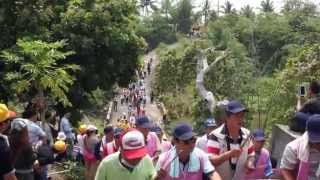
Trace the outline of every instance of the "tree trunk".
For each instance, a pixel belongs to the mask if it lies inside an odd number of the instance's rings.
[[[45,121],[45,116],[46,106],[44,91],[42,87],[38,84],[35,85],[35,86],[37,90],[38,93],[36,103],[37,110],[40,116],[40,119],[42,122]]]
[[[196,87],[198,93],[207,103],[207,107],[210,112],[213,113],[217,103],[216,96],[215,98],[214,93],[206,89],[204,83],[204,78],[207,72],[212,69],[219,61],[225,58],[226,54],[223,52],[222,51],[222,55],[218,56],[210,65],[208,65],[207,58],[204,50],[201,50],[198,55],[197,60],[197,68]]]

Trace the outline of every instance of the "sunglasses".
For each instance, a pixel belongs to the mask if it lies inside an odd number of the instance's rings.
[[[183,140],[182,142],[186,145],[193,144],[196,142],[196,138],[194,137],[191,138],[187,140]]]

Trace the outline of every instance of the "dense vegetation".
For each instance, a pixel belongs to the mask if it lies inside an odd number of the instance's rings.
[[[173,121],[184,119],[198,123],[208,116],[212,116],[206,108],[205,103],[196,92],[195,84],[198,49],[216,49],[207,53],[209,63],[214,61],[222,52],[226,51],[226,58],[218,62],[212,71],[208,72],[205,78],[206,87],[213,92],[219,100],[228,99],[240,99],[250,108],[246,124],[255,127],[259,126],[270,129],[275,122],[286,123],[294,110],[296,99],[296,85],[319,78],[319,59],[320,21],[318,7],[310,1],[287,0],[280,12],[276,12],[271,0],[262,1],[258,14],[248,5],[237,11],[228,0],[216,12],[208,0],[204,0],[200,8],[194,8],[191,0],[134,1],[118,0],[71,0],[67,1],[47,0],[22,1],[18,0],[0,0],[0,49],[1,53],[0,64],[0,99],[5,102],[13,102],[17,105],[32,101],[41,102],[44,97],[48,105],[56,105],[60,107],[70,107],[74,110],[86,108],[100,109],[111,96],[115,86],[124,86],[134,79],[135,70],[139,65],[139,59],[144,52],[157,47],[160,63],[156,70],[156,78],[153,85],[154,91],[160,100],[164,102],[169,112],[169,119]],[[197,33],[190,33],[194,28]]]
[[[9,0],[0,0],[0,29],[2,33],[0,37],[1,65],[0,75],[5,78],[0,78],[1,98],[4,102],[13,101],[20,103],[34,101],[36,97],[43,96],[54,105],[68,106],[74,109],[86,108],[98,105],[104,105],[106,98],[110,97],[112,88],[115,83],[121,86],[127,85],[132,80],[135,70],[139,64],[138,57],[143,51],[146,46],[144,39],[136,33],[136,24],[138,20],[137,4],[133,1],[101,0],[80,0],[58,1],[39,0],[31,1]],[[95,99],[100,102],[93,103]],[[98,96],[102,99],[94,98]]]
[[[275,122],[286,123],[295,109],[296,101],[296,87],[299,83],[308,82],[314,79],[319,79],[319,45],[320,31],[319,26],[320,20],[316,5],[311,2],[288,0],[280,12],[275,13],[272,1],[262,1],[260,13],[255,13],[252,7],[247,6],[238,11],[234,9],[231,3],[227,1],[222,8],[223,15],[215,16],[218,14],[213,10],[204,11],[206,15],[211,14],[210,18],[205,17],[208,21],[201,24],[203,30],[201,38],[190,40],[183,40],[174,48],[160,48],[160,58],[161,62],[158,68],[155,88],[158,94],[168,107],[171,120],[187,119],[196,123],[212,115],[206,109],[204,103],[198,95],[195,89],[196,65],[197,49],[212,48],[216,49],[207,53],[208,61],[212,62],[222,51],[226,51],[227,57],[216,65],[206,76],[206,85],[208,89],[213,91],[219,100],[228,99],[238,99],[244,102],[250,109],[246,123],[250,127],[262,127],[270,130]]]

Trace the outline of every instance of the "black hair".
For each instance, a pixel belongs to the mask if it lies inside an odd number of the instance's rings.
[[[45,114],[45,119],[47,120],[51,118],[52,117],[52,113],[50,111],[46,111]]]
[[[225,115],[228,117],[229,117],[234,114],[234,113],[227,111],[225,111]]]
[[[320,81],[319,80],[315,80],[311,82],[310,85],[310,91],[315,94],[319,94],[320,92]]]
[[[29,109],[23,112],[22,115],[23,118],[27,118],[27,119],[32,117],[36,115],[37,115],[37,111],[33,108],[29,108]]]

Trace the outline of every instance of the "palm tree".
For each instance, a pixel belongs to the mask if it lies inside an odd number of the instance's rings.
[[[255,16],[255,12],[254,14],[253,9],[250,5],[246,5],[245,7],[241,8],[241,10],[240,14],[248,18],[251,18]]]
[[[205,25],[207,25],[209,20],[210,12],[210,7],[209,0],[205,0],[202,12],[203,12],[204,19]]]
[[[140,4],[139,5],[143,10],[143,14],[144,16],[148,16],[150,11],[151,10],[155,11],[159,9],[157,7],[156,4],[157,1],[155,0],[140,0]]]
[[[274,11],[273,2],[270,0],[265,0],[261,2],[261,10],[264,12],[273,12]]]
[[[172,9],[172,5],[170,1],[171,0],[162,0],[161,5],[161,12],[164,13],[165,17],[166,16],[167,21],[169,21],[169,17],[171,9]]]
[[[231,14],[236,12],[237,11],[233,8],[233,4],[229,1],[224,2],[226,3],[221,7],[223,10],[225,15],[226,14]]]

